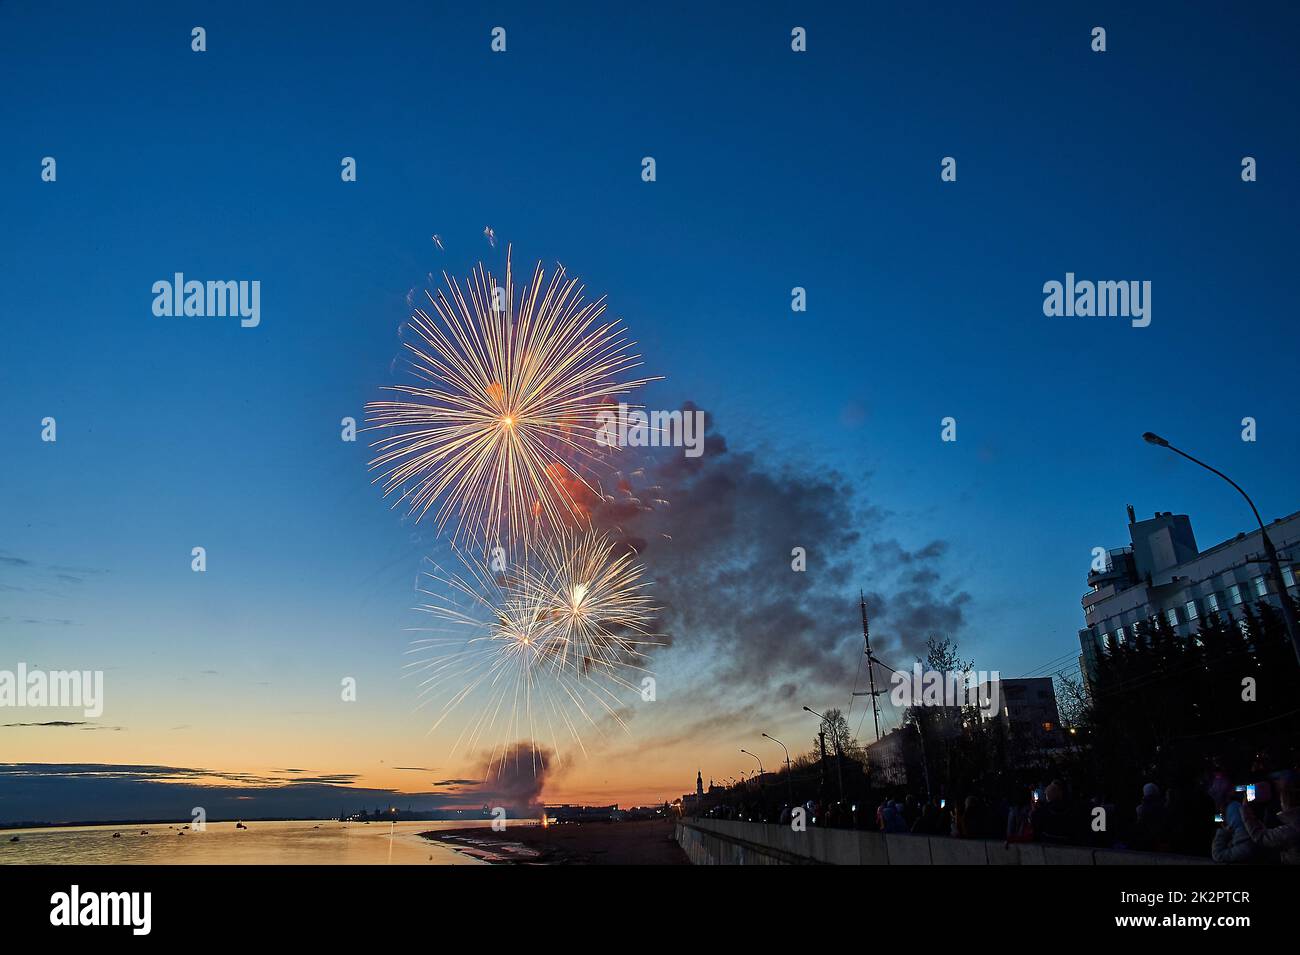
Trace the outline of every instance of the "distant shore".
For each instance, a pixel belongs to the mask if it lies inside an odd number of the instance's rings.
[[[508,824],[500,833],[487,827],[428,831],[420,834],[424,838],[441,844],[480,861],[496,864],[539,865],[689,865],[685,854],[673,839],[674,825],[668,819],[630,822],[571,823],[551,826]]]

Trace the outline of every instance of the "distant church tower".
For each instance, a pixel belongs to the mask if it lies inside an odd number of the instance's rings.
[[[697,796],[703,796],[704,790],[701,771],[697,769],[697,779],[696,792]]]

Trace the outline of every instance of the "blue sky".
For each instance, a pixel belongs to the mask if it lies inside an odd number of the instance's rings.
[[[1074,649],[1091,547],[1125,544],[1124,506],[1190,513],[1202,547],[1244,530],[1251,515],[1225,485],[1139,440],[1154,429],[1237,477],[1269,518],[1297,510],[1294,399],[1297,111],[1293,42],[1300,14],[1286,5],[1009,4],[996,15],[960,3],[842,9],[840,5],[658,5],[636,10],[504,4],[469,11],[406,3],[271,10],[257,4],[62,8],[0,2],[0,198],[5,290],[0,306],[0,552],[0,632],[6,659],[116,669],[128,690],[113,720],[147,741],[118,753],[59,743],[58,759],[175,760],[172,726],[230,726],[203,737],[203,760],[230,762],[267,722],[363,742],[390,733],[416,754],[424,732],[396,675],[421,556],[437,550],[431,529],[405,524],[368,483],[365,445],[340,442],[338,426],[390,381],[407,292],[444,268],[461,276],[479,259],[501,263],[479,234],[489,224],[522,262],[560,260],[628,322],[658,382],[644,396],[656,408],[691,400],[710,410],[727,440],[777,467],[844,474],[906,547],[947,539],[944,574],[971,595],[959,641],[981,666],[1017,675]],[[1083,278],[1151,280],[1153,323],[1043,317],[1041,285],[1070,271]],[[153,317],[151,284],[180,270],[190,278],[261,280],[262,322]],[[330,715],[340,672],[381,696],[360,723]],[[191,574],[189,551],[206,546],[210,572]],[[793,25],[808,28],[808,53],[789,51]],[[489,53],[489,30],[507,28],[508,52]],[[58,418],[58,444],[38,440],[45,415]],[[957,158],[958,182],[939,182],[941,157]],[[357,158],[358,182],[340,182],[340,157]],[[958,442],[941,444],[939,420],[957,418]],[[58,182],[40,182],[41,157],[58,159]],[[1241,182],[1240,160],[1257,157],[1260,181]],[[1108,29],[1107,53],[1089,50],[1092,26]],[[190,52],[193,25],[207,28],[208,52]],[[1240,441],[1240,420],[1257,417],[1259,441]],[[790,312],[794,285],[807,288],[808,312]],[[36,760],[52,744],[29,736],[23,758]],[[656,157],[658,182],[640,181],[645,155]]]

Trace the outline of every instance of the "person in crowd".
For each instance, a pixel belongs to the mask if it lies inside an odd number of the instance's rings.
[[[1143,786],[1142,799],[1136,810],[1136,819],[1132,836],[1132,848],[1145,851],[1169,851],[1168,840],[1169,823],[1167,810],[1158,785],[1153,782],[1148,782]]]
[[[825,823],[820,818],[819,804],[814,800],[809,799],[805,804],[805,825],[822,825]]]
[[[1088,809],[1088,825],[1089,843],[1098,848],[1121,847],[1126,837],[1124,823],[1113,800],[1109,798],[1109,794],[1103,791],[1091,800]]]
[[[1189,855],[1203,855],[1207,841],[1212,841],[1217,828],[1213,820],[1218,807],[1201,785],[1170,787],[1166,796],[1166,808],[1169,824],[1169,843],[1172,851]]]
[[[935,835],[950,835],[953,830],[954,821],[952,807],[944,800],[940,800],[939,813],[939,819],[936,828]]]
[[[936,829],[940,821],[938,807],[932,802],[927,802],[923,808],[920,815],[909,830],[915,834],[932,835],[937,834]]]
[[[1078,831],[1071,807],[1068,802],[1064,782],[1055,780],[1045,788],[1043,799],[1038,802],[1031,815],[1031,823],[1036,841],[1057,844],[1072,844],[1078,841]]]
[[[1224,821],[1214,834],[1211,847],[1211,857],[1215,863],[1230,864],[1242,864],[1256,862],[1260,854],[1245,825],[1241,803],[1229,796],[1220,806],[1220,811]]]
[[[1007,843],[1021,843],[1032,842],[1034,835],[1031,821],[1032,805],[1031,794],[1025,790],[1021,790],[1014,794],[1009,807],[1006,819],[1005,839]]]
[[[902,807],[903,819],[908,831],[912,830],[920,816],[921,812],[917,799],[911,794],[907,794]]]
[[[887,833],[899,833],[907,831],[901,808],[897,802],[892,799],[886,802],[882,817],[883,823],[882,830]]]
[[[934,835],[946,835],[950,833],[952,824],[951,813],[947,807],[945,800],[937,797],[932,800],[936,812],[932,828],[929,834]]]
[[[828,807],[826,825],[831,828],[844,828],[848,826],[847,812],[844,803],[840,801],[836,801]]]
[[[1277,815],[1278,825],[1271,828],[1265,827],[1256,817],[1250,803],[1242,805],[1242,822],[1254,846],[1278,850],[1281,863],[1291,865],[1300,864],[1300,795],[1298,791],[1296,774],[1292,773],[1281,780],[1278,789],[1280,809]]]

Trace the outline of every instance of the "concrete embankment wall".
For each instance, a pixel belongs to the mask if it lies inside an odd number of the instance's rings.
[[[1211,864],[1207,859],[1176,855],[1037,844],[1006,844],[1000,841],[813,828],[797,833],[787,826],[722,820],[688,818],[676,823],[676,839],[694,865],[770,865],[799,864],[882,865],[1180,865]]]

